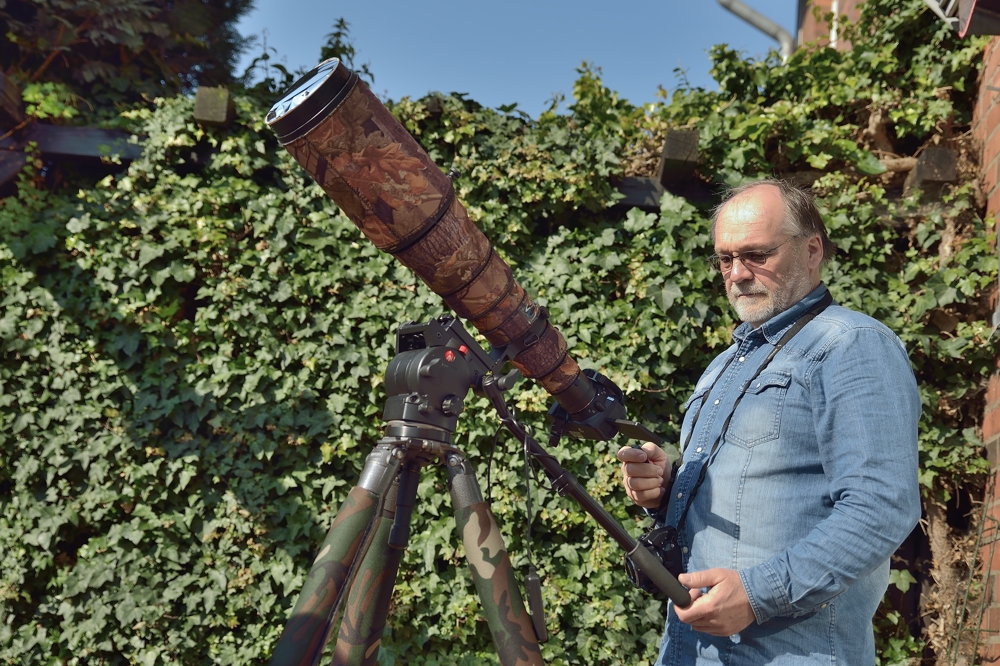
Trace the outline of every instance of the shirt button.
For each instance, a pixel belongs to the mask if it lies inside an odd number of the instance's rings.
[[[756,385],[756,388],[760,388],[761,384],[759,381]]]
[[[683,493],[681,492],[680,491],[677,495],[677,498],[680,499],[683,497]]]
[[[716,399],[713,404],[716,405],[718,405],[720,402],[720,400],[718,399]]]
[[[697,449],[696,447],[696,452],[700,452],[699,453],[704,449],[702,447],[698,447]]]
[[[737,360],[741,363],[743,363],[745,360],[745,356],[742,356]]]
[[[688,553],[688,549],[687,547],[683,547],[682,550],[682,552],[686,554]]]
[[[827,605],[828,604],[824,603],[822,604],[821,604],[820,608],[823,609],[827,607]]]

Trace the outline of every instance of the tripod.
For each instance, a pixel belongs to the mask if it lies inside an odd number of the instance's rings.
[[[528,586],[532,613],[527,613],[505,546],[488,503],[484,501],[474,470],[462,452],[450,443],[469,388],[489,397],[503,423],[530,451],[561,495],[571,495],[627,551],[634,565],[643,571],[663,593],[682,606],[690,603],[688,593],[645,546],[636,542],[598,502],[589,496],[578,481],[536,443],[509,412],[502,394],[516,382],[516,371],[499,378],[490,372],[504,363],[503,349],[492,359],[455,318],[444,317],[422,324],[405,324],[397,335],[397,352],[386,371],[386,432],[367,458],[358,484],[350,491],[322,545],[272,657],[271,666],[315,666],[331,636],[338,615],[342,615],[333,664],[349,666],[375,665],[399,564],[409,539],[411,518],[422,468],[434,463],[447,469],[453,511],[475,584],[501,664],[505,666],[542,665],[538,643],[547,640],[539,586]],[[585,425],[556,415],[552,443],[565,431],[588,431],[603,414],[624,414],[620,393],[610,392],[598,412]],[[656,438],[643,427],[623,419],[612,419],[613,428],[633,437]],[[595,372],[591,378],[616,387]]]

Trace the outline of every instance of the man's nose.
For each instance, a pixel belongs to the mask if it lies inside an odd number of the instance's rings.
[[[731,282],[741,282],[753,279],[754,275],[743,263],[739,258],[734,258],[731,272],[729,278]]]

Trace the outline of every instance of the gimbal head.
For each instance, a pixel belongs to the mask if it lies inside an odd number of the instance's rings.
[[[405,434],[413,435],[412,424],[420,424],[445,431],[439,437],[445,437],[456,429],[458,416],[464,411],[465,396],[469,390],[483,396],[483,379],[511,357],[509,348],[499,348],[487,353],[456,318],[446,315],[424,323],[408,322],[397,331],[396,355],[388,365],[385,378],[388,397],[383,419],[388,425],[387,436],[403,436],[403,423],[412,425]],[[585,439],[609,440],[620,432],[630,438],[660,443],[661,438],[640,424],[627,420],[623,392],[613,381],[590,369],[583,371],[597,389],[595,397],[584,410],[570,415],[558,401],[548,412],[555,432]],[[515,370],[497,380],[501,392],[512,388],[520,373]],[[538,319],[543,322],[547,312]]]

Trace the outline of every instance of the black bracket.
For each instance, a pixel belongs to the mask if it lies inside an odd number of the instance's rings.
[[[549,324],[548,320],[549,314],[546,308],[538,305],[538,315],[521,338],[512,340],[507,345],[497,348],[491,348],[489,354],[493,362],[490,372],[496,373],[506,362],[515,358],[522,351],[537,343],[543,336]]]

